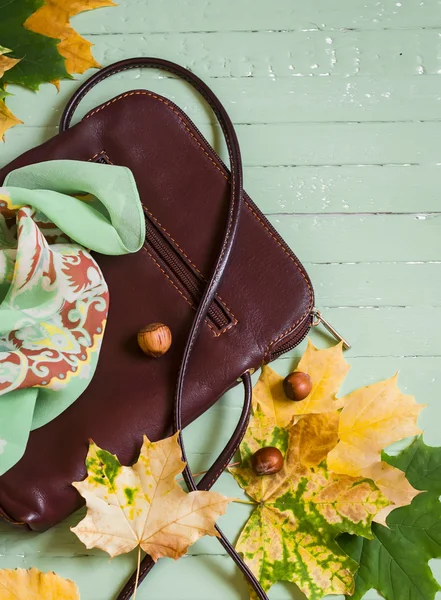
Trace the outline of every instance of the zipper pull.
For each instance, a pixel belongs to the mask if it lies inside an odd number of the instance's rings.
[[[313,315],[312,326],[316,327],[321,324],[322,324],[335,339],[342,342],[345,349],[350,349],[351,346],[326,319],[322,316],[321,311],[314,307],[312,310],[312,317]]]

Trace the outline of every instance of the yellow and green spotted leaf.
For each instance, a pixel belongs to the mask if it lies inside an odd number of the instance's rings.
[[[419,492],[399,469],[381,458],[381,450],[392,442],[417,432],[416,419],[421,408],[412,398],[401,393],[397,386],[396,377],[359,389],[345,397],[338,398],[339,387],[350,369],[343,356],[342,344],[323,350],[309,344],[296,369],[309,375],[312,385],[309,395],[303,401],[293,402],[284,395],[283,377],[267,366],[263,367],[260,377],[253,390],[253,415],[240,448],[241,465],[230,470],[239,484],[256,504],[256,508],[242,531],[236,547],[266,591],[276,582],[284,580],[296,583],[310,600],[319,600],[327,594],[363,595],[361,581],[367,577],[357,575],[354,593],[354,575],[357,570],[357,552],[348,546],[340,546],[336,537],[344,542],[348,537],[367,548],[374,548],[373,531],[390,531],[377,525],[389,523],[399,507],[409,505]],[[252,457],[261,447],[277,447],[284,455],[284,466],[277,474],[257,477],[252,468]]]
[[[239,484],[256,503],[256,508],[241,533],[236,547],[266,591],[275,583],[282,580],[296,583],[310,600],[320,600],[325,594],[351,594],[354,587],[354,575],[358,566],[338,545],[335,539],[338,534],[347,532],[368,538],[372,538],[371,525],[373,517],[389,503],[371,479],[334,474],[326,468],[326,455],[338,442],[339,413],[335,411],[305,416],[285,430],[285,436],[276,428],[270,429],[267,415],[257,407],[241,447],[242,465],[229,469]],[[276,444],[284,454],[284,467],[276,475],[256,476],[251,467],[251,456],[258,448]]]
[[[88,476],[84,481],[73,484],[85,499],[88,509],[86,517],[72,530],[88,548],[97,547],[109,553],[112,557],[130,551],[139,546],[155,560],[163,556],[167,556],[176,559],[183,555],[191,544],[204,535],[217,535],[214,525],[217,517],[224,513],[230,500],[224,496],[215,492],[200,491],[185,493],[176,481],[176,476],[181,473],[185,465],[181,459],[181,452],[176,435],[152,444],[145,436],[138,461],[131,467],[122,466],[116,456],[91,443],[86,461]]]

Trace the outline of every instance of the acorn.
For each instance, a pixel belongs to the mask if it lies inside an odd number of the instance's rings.
[[[278,472],[283,468],[284,460],[282,453],[277,447],[264,447],[255,452],[251,459],[252,468],[255,474],[259,476],[274,474]]]
[[[169,327],[161,323],[152,323],[143,328],[139,331],[137,336],[138,344],[142,351],[147,355],[156,358],[161,356],[167,352],[171,345],[172,341],[172,335]]]
[[[289,374],[283,381],[283,389],[286,396],[293,401],[300,401],[306,398],[310,393],[312,389],[312,384],[310,376],[306,373],[298,371]]]

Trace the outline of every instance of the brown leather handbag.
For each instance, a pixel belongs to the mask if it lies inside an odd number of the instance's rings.
[[[189,489],[210,489],[236,451],[248,423],[251,393],[250,372],[296,346],[307,334],[314,318],[314,290],[302,264],[243,190],[240,150],[233,126],[220,101],[198,77],[174,63],[154,58],[135,58],[104,68],[79,88],[63,113],[58,136],[27,152],[0,171],[0,184],[10,171],[28,164],[55,159],[76,159],[128,166],[134,174],[145,211],[146,243],[138,253],[124,257],[96,256],[109,287],[111,301],[109,319],[95,376],[84,394],[55,420],[31,433],[25,456],[0,479],[0,512],[9,521],[41,532],[59,522],[81,506],[82,499],[70,483],[86,477],[85,462],[89,437],[116,455],[127,465],[136,459],[144,434],[156,441],[192,422],[241,379],[246,389],[242,416],[227,446],[204,477],[196,484],[188,465],[184,473]],[[82,121],[70,128],[72,116],[82,98],[93,86],[114,73],[138,67],[154,67],[168,71],[192,84],[211,106],[221,126],[228,148],[230,171],[184,112],[169,100],[147,90],[134,90],[116,97],[89,112]],[[149,322],[163,322],[171,328],[174,340],[170,351],[158,360],[145,358],[137,346],[137,332]],[[264,591],[219,529],[219,540],[244,573],[260,599],[266,599]],[[135,585],[133,577],[118,597],[122,600],[131,596]],[[142,563],[141,581],[154,564],[148,556]]]

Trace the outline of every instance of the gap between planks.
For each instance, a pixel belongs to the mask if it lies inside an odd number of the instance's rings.
[[[408,31],[412,32],[425,31],[441,31],[441,22],[440,25],[419,27],[417,26],[400,27],[396,28],[392,27],[365,28],[355,27],[346,27],[340,28],[324,27],[277,29],[230,29],[226,30],[214,29],[189,30],[185,31],[114,31],[110,32],[102,31],[88,31],[82,28],[81,35],[92,37],[97,36],[103,37],[122,36],[147,36],[194,35],[238,34],[259,34],[266,33],[270,34],[309,33],[337,33],[354,32],[358,33],[371,32],[404,32]]]

